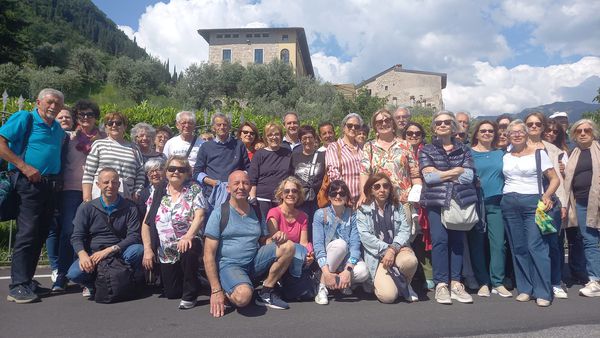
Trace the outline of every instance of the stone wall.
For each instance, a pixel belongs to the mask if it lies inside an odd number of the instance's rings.
[[[398,105],[413,106],[421,105],[433,107],[436,109],[443,109],[443,103],[441,83],[441,77],[437,75],[407,72],[399,70],[391,70],[363,86],[366,89],[371,90],[371,95],[382,97],[387,97],[388,104]]]

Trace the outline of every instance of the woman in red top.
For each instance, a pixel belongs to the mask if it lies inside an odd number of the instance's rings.
[[[238,131],[237,137],[243,142],[246,147],[248,154],[249,159],[251,160],[256,150],[256,145],[259,141],[259,135],[257,127],[251,122],[245,121],[247,122],[242,123]]]

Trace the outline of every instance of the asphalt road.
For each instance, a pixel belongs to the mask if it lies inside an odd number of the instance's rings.
[[[430,337],[445,336],[580,337],[600,337],[600,299],[577,296],[578,285],[568,289],[569,300],[556,300],[550,308],[538,308],[533,301],[521,304],[512,299],[504,299],[499,297],[481,298],[474,295],[474,304],[439,305],[432,300],[425,300],[411,304],[402,302],[395,304],[385,305],[365,296],[331,300],[329,305],[321,306],[312,302],[291,304],[291,310],[272,310],[252,305],[245,309],[231,312],[222,318],[216,319],[209,315],[207,295],[199,296],[199,306],[190,310],[177,310],[178,301],[159,298],[158,294],[147,294],[143,299],[115,304],[97,304],[82,298],[79,288],[74,286],[65,294],[49,296],[34,304],[16,304],[7,302],[5,298],[10,280],[0,278],[0,312],[2,319],[0,326],[0,337],[165,337],[268,336],[331,337],[414,336]],[[45,286],[50,286],[50,278],[37,278]],[[10,275],[9,269],[1,269],[0,276]],[[39,269],[38,273],[47,274],[48,269]],[[434,298],[430,292],[427,297]]]

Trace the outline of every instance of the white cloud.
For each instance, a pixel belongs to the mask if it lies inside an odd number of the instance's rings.
[[[126,34],[129,39],[133,40],[134,38],[134,34],[135,34],[134,30],[130,27],[125,25],[118,25],[117,27]]]

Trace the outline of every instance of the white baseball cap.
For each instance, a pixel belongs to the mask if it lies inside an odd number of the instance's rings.
[[[550,119],[553,119],[559,117],[563,117],[568,119],[568,114],[565,112],[556,112],[549,116]]]

